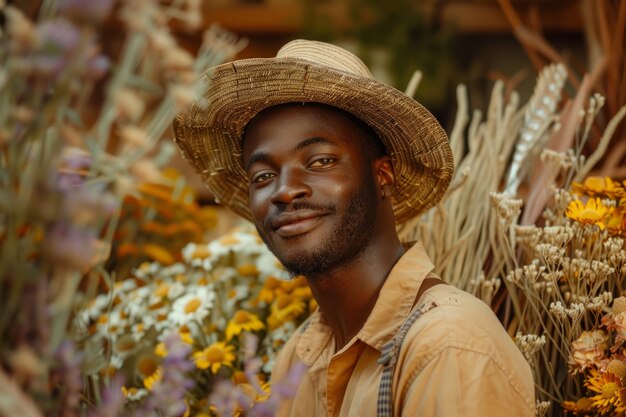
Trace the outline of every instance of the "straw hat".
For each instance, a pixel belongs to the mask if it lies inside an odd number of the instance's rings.
[[[396,177],[396,185],[392,196],[396,222],[401,223],[433,206],[441,199],[451,179],[453,171],[452,154],[446,134],[434,117],[421,105],[400,91],[374,79],[362,61],[351,53],[337,46],[316,41],[296,40],[283,45],[275,58],[244,59],[221,65],[207,72],[208,89],[203,98],[176,117],[173,126],[175,141],[181,149],[184,158],[194,166],[208,188],[220,202],[245,218],[251,220],[248,198],[248,179],[242,164],[242,138],[246,125],[259,111],[274,105],[295,102],[318,102],[348,111],[367,124],[376,132],[384,144],[392,161]]]

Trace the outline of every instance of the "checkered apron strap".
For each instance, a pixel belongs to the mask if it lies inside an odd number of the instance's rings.
[[[384,366],[383,372],[379,389],[377,405],[377,417],[393,417],[393,406],[391,392],[394,371],[398,353],[405,337],[413,323],[422,315],[436,306],[435,302],[428,302],[413,310],[396,335],[382,347],[382,351],[378,363]]]

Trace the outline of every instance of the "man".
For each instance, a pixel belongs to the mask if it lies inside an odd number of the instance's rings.
[[[407,249],[399,240],[394,226],[422,212],[440,200],[452,176],[453,162],[446,135],[432,115],[415,101],[389,86],[374,80],[365,65],[351,53],[330,44],[300,40],[287,43],[274,58],[240,60],[213,69],[204,105],[198,103],[176,118],[174,125],[175,138],[184,155],[200,173],[210,190],[222,203],[255,224],[263,240],[291,273],[306,276],[319,308],[285,345],[276,362],[273,379],[280,380],[297,364],[307,367],[293,398],[284,402],[278,412],[282,416],[534,416],[534,390],[530,368],[487,305],[437,279],[430,274],[433,268],[420,242]]]

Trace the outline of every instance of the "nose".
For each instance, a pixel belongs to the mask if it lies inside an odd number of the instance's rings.
[[[311,194],[311,189],[304,179],[304,174],[294,169],[283,169],[277,182],[277,187],[272,195],[272,203],[277,204],[288,204],[296,199],[309,197]]]

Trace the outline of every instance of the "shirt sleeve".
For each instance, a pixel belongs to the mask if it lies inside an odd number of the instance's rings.
[[[410,373],[400,380],[399,388],[403,390],[396,398],[396,416],[453,417],[457,416],[470,417],[499,416],[516,417],[535,417],[534,406],[513,385],[506,374],[493,359],[486,354],[460,348],[448,347],[432,358],[421,370]]]

